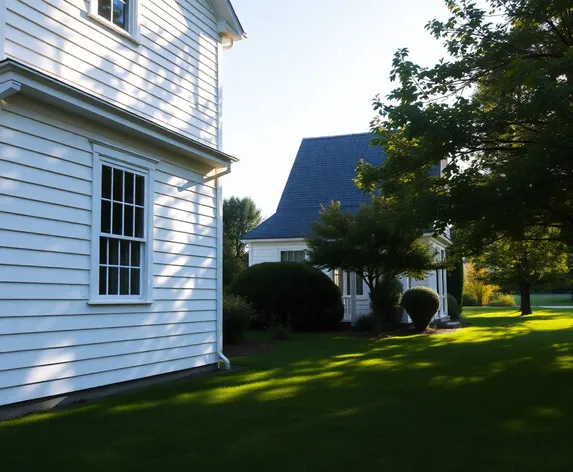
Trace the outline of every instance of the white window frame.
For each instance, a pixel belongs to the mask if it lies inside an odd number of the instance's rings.
[[[89,0],[88,16],[106,26],[106,27],[138,44],[140,43],[140,25],[139,4],[141,0],[130,0],[130,6],[128,10],[127,29],[122,28],[111,21],[99,15],[98,11],[99,1],[101,0]]]
[[[279,261],[282,262],[303,262],[308,259],[307,258],[306,251],[303,249],[283,249],[279,251]],[[293,260],[294,258],[294,253],[298,253],[296,252],[302,252],[304,257],[302,261],[283,261],[282,258],[282,254],[285,253],[293,253]]]
[[[90,298],[87,304],[94,305],[137,305],[153,303],[153,246],[154,186],[156,165],[159,161],[149,157],[145,157],[108,145],[92,141],[93,166],[92,199],[91,257],[90,262]],[[144,227],[144,240],[142,252],[141,283],[141,292],[139,296],[127,295],[99,295],[100,240],[100,236],[108,237],[101,233],[101,208],[102,196],[101,192],[102,170],[102,165],[108,165],[115,168],[145,176]]]

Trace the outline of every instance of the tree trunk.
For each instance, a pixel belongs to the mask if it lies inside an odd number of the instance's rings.
[[[569,299],[573,300],[573,282],[571,285],[572,292],[571,293],[571,298]]]
[[[532,314],[531,302],[530,291],[530,287],[528,283],[522,282],[519,287],[520,288],[521,302],[520,311],[521,309],[521,316],[526,316],[524,315]]]

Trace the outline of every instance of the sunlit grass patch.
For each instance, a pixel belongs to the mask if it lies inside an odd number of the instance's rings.
[[[448,333],[422,336],[367,339],[339,334],[295,334],[290,341],[277,343],[273,352],[233,360],[243,368],[226,375],[205,376],[113,398],[81,408],[34,416],[0,424],[0,470],[13,471],[113,471],[198,470],[226,471],[366,470],[504,472],[511,469],[525,472],[573,470],[573,454],[570,445],[570,426],[573,422],[573,311],[564,310],[540,310],[525,318],[513,309],[473,309],[463,312],[473,326]]]

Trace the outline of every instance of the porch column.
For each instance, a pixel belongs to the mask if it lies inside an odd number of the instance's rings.
[[[356,316],[356,293],[357,277],[355,273],[350,273],[350,293],[351,299],[350,308],[351,322],[354,323]]]

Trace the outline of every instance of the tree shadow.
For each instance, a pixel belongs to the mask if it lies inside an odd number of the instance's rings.
[[[146,470],[178,468],[183,464],[215,470],[360,470],[387,467],[391,470],[459,470],[461,464],[469,471],[498,470],[566,470],[573,462],[568,433],[573,414],[573,389],[570,378],[573,367],[573,335],[570,329],[493,334],[497,327],[476,318],[474,327],[446,335],[371,340],[333,335],[298,335],[290,343],[279,343],[274,352],[241,359],[244,369],[230,374],[185,381],[109,400],[84,408],[7,423],[0,426],[0,440],[12,450],[4,459],[8,465],[34,463],[34,459],[22,455],[29,446],[47,453],[41,456],[44,465],[55,467],[67,462],[88,470],[116,468]],[[63,441],[67,447],[66,461],[53,452]]]

